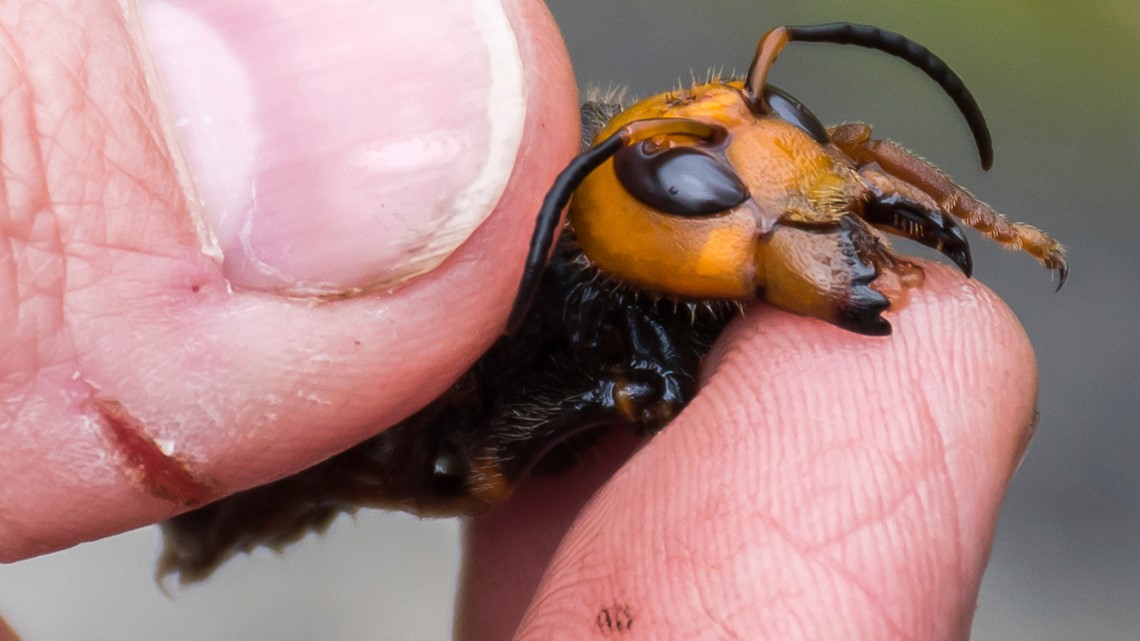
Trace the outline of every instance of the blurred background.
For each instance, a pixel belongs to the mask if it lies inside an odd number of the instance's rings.
[[[1070,246],[1071,274],[1065,289],[1054,295],[1048,275],[1026,256],[1004,253],[988,242],[975,242],[976,275],[1005,298],[1024,323],[1041,360],[1040,427],[1006,503],[975,619],[976,641],[1140,640],[1140,214],[1140,4],[1135,0],[1088,0],[1074,4],[1029,0],[965,0],[956,3],[810,0],[551,0],[583,86],[628,86],[634,96],[660,92],[711,68],[744,72],[760,33],[774,25],[846,21],[870,23],[904,33],[939,53],[962,75],[984,109],[995,138],[996,162],[989,174],[980,171],[967,129],[949,101],[925,77],[904,63],[865,50],[821,45],[794,45],[784,53],[769,80],[796,95],[827,123],[855,120],[873,123],[879,136],[897,140],[938,164],[1001,212],[1044,228]],[[231,562],[208,583],[162,595],[151,574],[160,539],[154,527],[0,569],[0,610],[28,640],[273,639],[286,638],[428,640],[448,639],[458,560],[458,524],[448,521],[422,522],[402,515],[369,513],[338,521],[326,537],[308,539],[281,557],[265,552]]]

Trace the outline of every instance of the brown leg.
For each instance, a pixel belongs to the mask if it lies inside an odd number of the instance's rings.
[[[863,124],[846,124],[831,128],[830,133],[833,143],[862,167],[873,163],[878,164],[886,175],[903,180],[933,198],[940,210],[949,212],[970,226],[1007,248],[1024,251],[1037,259],[1048,269],[1057,271],[1059,276],[1058,290],[1067,277],[1067,259],[1063,246],[1043,232],[1029,225],[1012,222],[956,184],[943,172],[892,142],[872,139],[870,126]]]

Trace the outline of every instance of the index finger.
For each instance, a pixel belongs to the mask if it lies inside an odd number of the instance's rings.
[[[753,309],[728,332],[711,357],[707,385],[680,417],[627,463],[580,512],[549,562],[515,639],[610,636],[623,627],[657,638],[860,639],[907,638],[960,639],[968,628],[1002,497],[1031,432],[1036,390],[1035,360],[1026,336],[1011,312],[988,290],[941,267],[928,267],[927,283],[892,322],[896,333],[887,339],[859,337],[827,325],[769,309]],[[511,558],[498,542],[508,539],[516,550],[532,550],[528,540],[548,541],[554,536],[518,516],[533,505],[512,504],[507,512],[472,524],[468,576],[487,583],[513,585],[501,572],[536,577],[533,568],[480,565],[479,558]],[[457,629],[475,639],[496,622],[481,588],[465,585]],[[548,488],[541,498],[542,514],[573,503],[572,493],[561,494]],[[515,626],[499,620],[501,633]],[[513,536],[500,535],[508,522]]]

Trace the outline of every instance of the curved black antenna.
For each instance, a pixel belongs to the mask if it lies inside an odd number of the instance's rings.
[[[620,130],[576,157],[558,176],[544,198],[539,211],[520,285],[504,331],[507,335],[515,333],[521,325],[537,293],[562,212],[575,189],[591,172],[615,154],[624,145],[622,133]]]
[[[518,292],[506,324],[504,334],[513,334],[520,327],[536,296],[562,212],[574,192],[584,179],[625,145],[658,135],[686,135],[716,143],[728,136],[727,130],[720,125],[684,118],[653,118],[634,121],[622,127],[616,132],[574,158],[558,176],[547,193],[540,208]]]
[[[906,60],[939,84],[952,99],[966,120],[973,136],[980,155],[982,168],[988,171],[993,162],[992,140],[983,114],[977,102],[960,77],[950,69],[944,61],[924,46],[900,34],[872,26],[847,23],[833,23],[820,25],[780,27],[769,32],[762,38],[745,85],[752,96],[760,97],[769,67],[785,44],[791,41],[814,42],[854,45],[881,51]]]

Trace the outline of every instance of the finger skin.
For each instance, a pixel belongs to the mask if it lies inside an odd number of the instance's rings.
[[[20,641],[20,639],[12,629],[0,615],[0,641]]]
[[[510,639],[534,595],[535,590],[559,544],[581,509],[599,488],[621,467],[640,444],[631,433],[621,432],[612,435],[583,454],[582,465],[566,474],[533,478],[524,483],[507,502],[497,507],[489,514],[471,519],[464,529],[464,553],[455,623],[454,637],[459,641]]]
[[[752,309],[730,329],[709,358],[706,386],[682,415],[627,463],[584,508],[554,554],[517,633],[516,639],[611,637],[624,624],[642,639],[966,639],[1005,487],[1025,450],[1034,416],[1036,373],[1032,349],[1016,318],[989,290],[940,266],[928,266],[927,284],[891,320],[895,332],[890,338],[868,338],[766,308]],[[473,523],[468,541],[471,555],[505,555],[485,533],[501,527],[490,521]],[[464,613],[494,607],[478,586],[464,586]],[[475,620],[456,623],[467,639],[489,639]],[[510,543],[527,550],[524,525]],[[544,509],[554,512],[559,496],[549,491]]]
[[[204,254],[187,195],[162,132],[170,128],[149,92],[142,56],[118,1],[66,3],[7,2],[0,10],[0,34],[9,42],[0,63],[10,71],[0,115],[5,170],[0,225],[0,394],[0,562],[20,559],[158,520],[205,500],[297,471],[380,430],[435,397],[485,349],[500,331],[517,285],[535,212],[547,186],[577,147],[577,93],[561,38],[543,4],[529,0],[508,1],[502,6],[515,31],[527,84],[525,133],[506,190],[489,219],[440,267],[393,291],[326,303],[230,289],[217,260]]]

